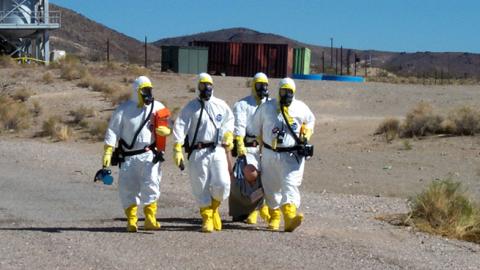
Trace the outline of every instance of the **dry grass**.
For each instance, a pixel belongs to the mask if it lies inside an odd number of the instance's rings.
[[[99,79],[95,79],[90,83],[92,83],[91,86],[93,91],[100,92],[106,95],[106,96],[110,96],[111,94],[115,92],[115,86],[112,84],[111,84]]]
[[[88,126],[89,126],[89,128],[88,132],[92,139],[100,141],[104,138],[106,131],[108,127],[108,123],[109,122],[105,121],[97,120],[99,121],[90,122]]]
[[[0,95],[0,130],[10,130],[17,131],[28,128],[30,123],[31,116],[27,107],[24,103],[18,102],[11,98],[5,95]]]
[[[50,137],[54,140],[61,141],[66,141],[71,137],[72,133],[73,133],[71,128],[67,125],[63,123],[60,117],[56,116],[52,116],[42,124],[42,135]]]
[[[375,135],[380,134],[385,134],[386,142],[390,142],[396,138],[399,132],[400,125],[400,121],[396,118],[386,118],[386,119],[382,121],[375,132]]]
[[[129,89],[124,87],[118,87],[116,91],[114,92],[109,96],[108,97],[112,103],[112,105],[117,105],[126,101],[130,98],[132,94],[130,90],[129,92]]]
[[[0,55],[0,68],[11,68],[16,66],[16,64],[15,62],[10,56],[6,55]]]
[[[47,72],[43,74],[41,81],[46,84],[50,84],[54,82],[54,77],[52,73],[48,71]]]
[[[127,72],[134,77],[143,76],[149,76],[150,72],[150,70],[144,67],[136,65],[129,65],[127,69]]]
[[[85,74],[85,76],[81,78],[80,82],[76,85],[79,87],[86,88],[93,87],[94,83],[98,80],[93,77],[93,76],[88,73],[89,74]]]
[[[89,108],[84,106],[81,106],[75,110],[70,111],[70,114],[73,118],[72,123],[77,124],[78,124],[84,120],[86,118],[95,116],[96,113],[94,109],[93,108]]]
[[[33,94],[33,92],[26,86],[22,86],[21,88],[17,90],[12,94],[12,98],[15,100],[22,102],[26,102]]]
[[[473,242],[480,243],[480,209],[472,201],[468,199],[461,187],[460,183],[449,180],[434,181],[427,189],[416,197],[410,200],[412,209],[410,213],[410,217],[416,227],[423,231],[444,236]]]
[[[480,111],[476,109],[466,106],[458,108],[449,112],[448,116],[446,117],[435,112],[433,108],[429,103],[421,102],[415,107],[409,111],[404,122],[399,125],[399,121],[393,118],[387,118],[381,122],[374,134],[374,135],[385,134],[388,143],[397,136],[407,138],[421,136],[425,136],[433,134],[446,134],[462,136],[467,135],[474,135],[480,133]]]
[[[38,116],[42,113],[43,109],[43,108],[38,101],[34,100],[32,104],[33,108],[32,107],[31,112],[35,115],[33,116]]]
[[[428,103],[424,102],[421,102],[409,112],[407,114],[406,119],[404,123],[401,128],[401,137],[408,137],[423,136],[438,133],[441,129],[441,124],[444,118],[435,113],[432,106]]]
[[[451,127],[450,128],[452,133],[456,135],[474,135],[480,132],[480,112],[470,107],[465,106],[456,109],[451,112],[447,118],[450,122]]]

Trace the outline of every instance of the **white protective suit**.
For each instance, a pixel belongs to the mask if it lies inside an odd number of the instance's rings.
[[[235,117],[235,122],[234,135],[244,137],[246,142],[250,142],[256,140],[256,138],[252,130],[253,116],[258,107],[257,102],[255,97],[251,95],[243,98],[236,103],[233,108],[233,113]],[[247,164],[253,165],[259,171],[261,170],[259,162],[260,160],[259,146],[255,147],[246,147],[247,152],[246,156]],[[266,98],[262,99],[262,104],[265,102]]]
[[[212,96],[208,101],[203,101],[205,105],[195,144],[215,142],[217,146],[213,148],[211,147],[193,151],[188,161],[189,175],[193,193],[200,207],[210,206],[212,198],[220,202],[228,198],[230,191],[230,177],[225,149],[222,145],[223,137],[226,131],[233,132],[234,122],[234,117],[232,112],[228,105],[222,100]],[[189,142],[191,146],[201,109],[200,98],[196,98],[191,101],[183,108],[175,122],[173,130],[174,139],[175,143],[184,144],[184,139],[188,134]]]
[[[288,152],[275,152],[269,149],[263,147],[261,160],[262,172],[262,183],[264,188],[267,205],[272,209],[277,209],[281,206],[290,203],[298,207],[300,206],[300,197],[299,188],[303,178],[305,158],[299,156]],[[253,133],[262,136],[264,144],[271,145],[276,136],[275,129],[285,130],[285,135],[283,143],[277,144],[277,147],[293,147],[295,144],[295,140],[291,133],[287,129],[285,120],[278,108],[278,100],[272,99],[260,106],[254,116],[252,126]],[[306,104],[294,98],[288,109],[290,115],[293,119],[292,128],[298,137],[302,123],[308,128],[313,131],[315,121],[315,117]]]
[[[119,193],[122,206],[125,209],[133,204],[140,205],[148,205],[157,201],[160,195],[160,183],[162,174],[160,162],[153,164],[152,162],[154,155],[151,150],[141,154],[126,157],[124,163],[122,163],[119,173]],[[157,101],[149,105],[143,105],[139,108],[137,105],[139,101],[137,91],[138,87],[137,83],[134,83],[134,90],[131,99],[121,104],[115,111],[111,117],[105,138],[105,144],[117,147],[119,147],[118,143],[121,138],[128,144],[131,144],[135,133],[143,122],[147,117],[153,104],[154,108],[151,116],[158,110],[165,108],[163,104]],[[123,149],[126,151],[131,151],[143,149],[153,143],[155,135],[153,129],[153,121],[149,120],[142,129],[135,141],[132,149]]]

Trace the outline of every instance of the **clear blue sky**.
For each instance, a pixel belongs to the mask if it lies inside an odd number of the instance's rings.
[[[107,26],[142,41],[146,35],[151,42],[159,39],[233,27],[246,27],[262,32],[274,33],[311,44],[329,46],[331,36],[336,47],[342,45],[349,48],[415,52],[416,51],[435,51],[480,52],[480,0],[321,0],[257,0],[132,0],[49,0],[51,2],[73,10]]]

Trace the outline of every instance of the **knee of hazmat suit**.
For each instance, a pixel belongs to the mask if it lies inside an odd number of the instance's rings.
[[[156,155],[146,148],[154,143],[155,139],[155,131],[152,127],[155,113],[160,110],[166,109],[164,105],[158,101],[154,101],[152,90],[153,85],[149,78],[145,76],[139,76],[133,83],[133,91],[130,100],[121,103],[112,115],[105,136],[105,144],[111,146],[122,147],[124,151],[133,151],[147,149],[146,151],[135,155],[127,156],[121,164],[121,168],[119,174],[119,192],[122,205],[124,209],[132,205],[148,205],[157,201],[160,195],[160,191],[159,187],[161,179],[160,163],[151,163]],[[138,136],[135,136],[138,130]],[[120,143],[121,139],[124,143]]]

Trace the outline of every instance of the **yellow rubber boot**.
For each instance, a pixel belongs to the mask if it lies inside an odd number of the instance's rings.
[[[212,232],[214,228],[213,223],[213,210],[210,208],[212,207],[203,207],[205,208],[200,208],[200,213],[202,217],[202,232],[208,233]]]
[[[303,214],[297,214],[297,210],[295,205],[293,204],[286,204],[282,206],[282,209],[284,217],[284,221],[285,231],[288,232],[292,232],[299,226],[300,226],[304,218]]]
[[[222,229],[222,224],[221,217],[219,213],[219,209],[221,202],[214,199],[212,199],[211,204],[211,208],[213,212],[213,226],[214,230],[219,231],[223,230]]]
[[[137,206],[136,204],[132,204],[131,206],[125,209],[125,213],[127,217],[127,229],[126,227],[127,232],[137,232],[138,230],[137,223],[138,219],[137,214]]]
[[[268,224],[270,220],[270,216],[268,206],[265,204],[263,204],[259,211],[260,215],[261,218]]]
[[[144,227],[145,230],[159,230],[161,226],[159,222],[156,219],[157,207],[157,203],[155,202],[144,207],[145,220]]]
[[[269,212],[270,218],[268,228],[270,230],[278,231],[280,226],[281,218],[281,211],[279,208],[275,209],[273,209],[269,208]]]
[[[246,220],[246,223],[249,224],[257,224],[257,219],[259,211],[257,210],[255,210],[251,212]]]

